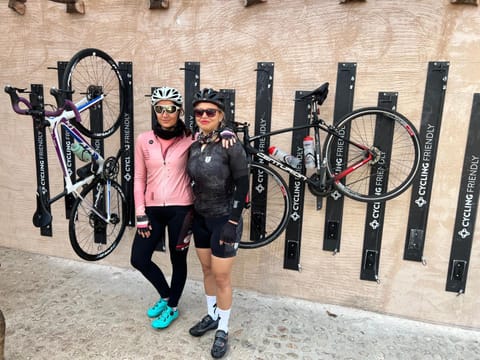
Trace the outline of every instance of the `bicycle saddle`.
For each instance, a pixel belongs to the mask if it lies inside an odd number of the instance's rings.
[[[295,99],[296,101],[305,99],[310,98],[318,103],[318,105],[322,105],[326,98],[327,97],[329,84],[330,83],[326,82],[316,89],[310,92],[308,92],[299,97]]]

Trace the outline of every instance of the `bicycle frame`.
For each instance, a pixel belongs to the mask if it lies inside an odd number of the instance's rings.
[[[75,104],[71,101],[65,98],[63,106],[53,111],[33,109],[31,104],[27,99],[18,96],[17,91],[21,92],[25,91],[8,86],[4,89],[11,97],[12,106],[15,112],[19,114],[32,116],[35,122],[39,126],[45,126],[50,128],[50,133],[59,163],[62,170],[65,184],[64,191],[49,199],[45,199],[49,205],[69,194],[73,194],[75,198],[80,197],[80,191],[83,186],[92,182],[103,171],[105,160],[85,139],[76,127],[71,124],[70,120],[75,119],[81,119],[80,113],[94,106],[103,100],[104,96],[102,93],[90,100],[86,97]],[[62,127],[91,155],[93,164],[95,164],[95,171],[86,177],[75,182],[73,182],[68,172],[67,160],[62,147],[60,132]],[[96,214],[107,222],[110,222],[110,208],[105,209],[107,214],[101,214],[96,211],[94,206],[91,205],[92,209]],[[56,97],[58,103],[60,98],[56,89],[52,89],[51,93]],[[110,190],[110,184],[107,178],[107,185],[108,193]],[[20,104],[26,105],[26,109],[20,107]],[[109,198],[107,202],[107,207],[109,207]]]
[[[60,166],[62,170],[65,183],[65,191],[50,199],[50,204],[64,196],[73,193],[76,198],[79,194],[78,189],[89,183],[103,170],[104,158],[87,142],[83,136],[70,122],[71,119],[76,118],[75,110],[68,111],[64,110],[60,115],[53,117],[44,117],[49,124],[52,139]],[[94,162],[99,166],[95,173],[90,175],[85,178],[73,183],[68,172],[67,160],[62,148],[59,134],[61,126],[90,154]],[[84,98],[81,102],[74,104],[68,100],[65,100],[65,104],[77,108],[79,113],[85,111],[101,101],[103,98],[103,94],[91,100]]]
[[[248,155],[252,155],[264,160],[269,163],[285,171],[296,178],[313,185],[324,184],[338,183],[346,176],[360,167],[370,162],[373,157],[369,149],[350,140],[344,137],[332,126],[327,125],[324,120],[318,118],[316,111],[316,104],[312,107],[313,121],[308,124],[295,126],[290,128],[285,128],[261,134],[250,136],[248,131],[249,123],[236,123],[237,131],[243,132],[243,145]],[[251,143],[260,139],[284,133],[305,129],[313,128],[315,137],[316,155],[315,159],[316,165],[316,174],[321,176],[320,181],[315,181],[303,174],[299,172],[287,164],[279,161],[264,153],[255,148]],[[320,130],[325,132],[347,143],[360,149],[365,152],[365,157],[355,163],[329,179],[325,178],[324,174],[326,158],[322,158],[320,140]]]

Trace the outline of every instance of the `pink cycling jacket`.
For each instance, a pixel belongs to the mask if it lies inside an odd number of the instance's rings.
[[[170,141],[162,140],[157,138],[152,131],[142,133],[138,136],[135,147],[134,196],[136,216],[145,214],[145,207],[152,206],[183,206],[193,204],[193,196],[189,178],[186,171],[189,148],[193,141],[190,137],[175,138]],[[169,144],[168,148],[162,152],[162,145]]]

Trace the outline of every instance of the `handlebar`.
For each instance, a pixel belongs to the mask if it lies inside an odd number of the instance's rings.
[[[33,117],[43,118],[46,117],[56,117],[62,114],[65,110],[69,110],[73,111],[75,117],[79,122],[81,118],[79,111],[73,102],[67,99],[63,99],[62,90],[51,89],[51,94],[55,97],[58,106],[63,101],[63,105],[52,111],[50,111],[43,109],[35,109],[31,103],[25,98],[18,95],[18,94],[27,92],[26,89],[18,88],[8,85],[3,89],[10,96],[12,108],[17,114],[24,115],[29,115]],[[27,108],[22,108],[21,104],[22,104]]]

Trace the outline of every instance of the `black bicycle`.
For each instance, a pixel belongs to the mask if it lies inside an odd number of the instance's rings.
[[[245,231],[239,246],[246,249],[262,247],[274,241],[284,230],[292,213],[292,196],[284,179],[277,170],[287,173],[296,179],[306,183],[309,190],[314,196],[345,196],[362,202],[383,202],[398,196],[410,186],[419,167],[420,159],[420,144],[417,130],[407,118],[398,112],[378,107],[360,108],[345,115],[335,126],[329,125],[319,117],[319,107],[326,99],[328,92],[328,82],[313,91],[303,94],[300,100],[309,102],[309,120],[307,124],[250,136],[248,123],[234,123],[234,129],[243,145],[250,160],[250,189],[243,217]],[[278,134],[297,131],[304,129],[313,129],[315,144],[315,172],[309,176],[300,168],[296,168],[274,158],[266,152],[260,151],[254,143]],[[320,140],[320,130],[327,133],[322,149]]]

